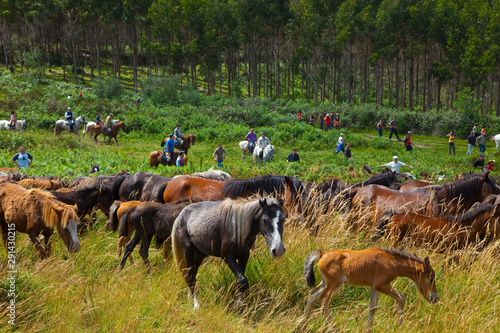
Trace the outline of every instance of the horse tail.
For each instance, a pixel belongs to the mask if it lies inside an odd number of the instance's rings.
[[[110,219],[110,223],[109,225],[110,229],[115,233],[118,228],[119,224],[119,220],[117,214],[117,212],[121,204],[121,202],[117,200],[115,201],[114,201],[109,210]]]
[[[115,200],[119,200],[119,191],[120,187],[123,182],[128,176],[129,175],[122,175],[118,177],[117,177],[113,183],[112,190],[112,199]]]
[[[126,211],[120,218],[119,221],[119,237],[130,236],[129,234],[128,223],[129,215],[135,210],[137,206],[135,206]]]
[[[376,225],[374,230],[371,235],[373,236],[371,238],[373,242],[374,242],[381,238],[384,235],[385,229],[387,225],[397,213],[393,210],[389,210],[382,213]]]
[[[321,251],[317,250],[312,252],[304,259],[303,275],[305,279],[308,286],[312,288],[316,285],[314,270],[314,265],[316,260],[321,258],[323,254]]]
[[[166,183],[162,185],[158,188],[156,192],[156,196],[152,201],[154,202],[165,203],[164,199],[164,195],[165,189],[168,184],[168,182],[166,182]]]
[[[181,213],[177,218],[174,223],[171,235],[173,255],[180,271],[185,281],[186,281],[187,266],[186,261],[184,250],[180,239],[178,233],[178,227],[182,218],[183,214]]]

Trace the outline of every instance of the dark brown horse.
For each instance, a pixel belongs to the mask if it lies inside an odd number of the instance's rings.
[[[302,206],[300,194],[302,184],[296,177],[268,175],[247,179],[229,179],[225,181],[221,181],[186,175],[186,176],[175,177],[172,181],[167,184],[163,196],[164,202],[172,202],[184,198],[193,197],[208,201],[217,201],[226,198],[233,198],[248,197],[254,194],[267,195],[284,195],[288,209],[292,207],[297,206],[298,213],[302,213]]]
[[[14,242],[15,238],[15,232],[27,233],[33,243],[39,252],[41,258],[44,259],[50,254],[50,241],[53,234],[53,228],[55,227],[66,245],[67,251],[71,253],[79,251],[80,245],[77,234],[77,227],[80,223],[74,207],[61,202],[57,200],[48,192],[38,189],[34,189],[28,190],[17,184],[3,183],[0,187],[0,225],[2,233],[3,242],[7,247],[7,241]],[[42,234],[46,240],[43,247],[38,238]]]
[[[113,200],[127,201],[132,200],[145,201],[164,202],[163,197],[165,188],[172,179],[158,175],[144,172],[137,172],[137,173],[123,177],[118,178],[113,184]]]
[[[126,213],[128,211],[136,206],[140,205],[142,202],[133,200],[124,202],[118,201],[114,201],[110,209],[110,219],[109,228],[114,232],[118,230],[122,218]],[[131,235],[134,229],[132,224],[127,223],[128,229],[124,229],[119,233],[123,234],[119,236],[117,253],[119,258],[121,258],[122,248],[130,241]],[[131,264],[133,262],[132,255],[130,257]]]
[[[108,144],[110,144],[110,141],[113,137],[118,145],[119,145],[117,138],[117,136],[119,129],[126,130],[126,126],[124,122],[120,122],[115,125],[113,125],[110,131],[104,131],[103,129],[104,125],[96,125],[91,128],[90,132],[90,136],[94,135],[94,139],[97,144],[98,140],[97,142],[97,136],[101,134],[104,136],[108,136],[109,137]]]
[[[141,245],[139,252],[146,266],[149,266],[148,257],[149,249],[152,238],[156,236],[157,240],[165,240],[163,244],[164,248],[164,253],[163,257],[164,263],[170,252],[171,246],[170,237],[174,222],[177,217],[186,206],[190,205],[194,201],[187,199],[183,199],[180,201],[167,204],[152,202],[145,202],[130,209],[121,217],[120,224],[120,231],[119,236],[123,236],[125,232],[130,236],[130,229],[135,230],[134,235],[130,241],[126,244],[124,253],[120,263],[120,270],[124,267],[127,259],[140,241]]]

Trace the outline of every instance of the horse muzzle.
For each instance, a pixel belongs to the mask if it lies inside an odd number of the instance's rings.
[[[434,304],[438,302],[439,301],[439,297],[437,293],[435,293],[431,294],[428,298],[428,302]]]
[[[70,242],[67,246],[67,251],[70,253],[75,253],[79,251],[81,246],[79,242]]]
[[[280,246],[274,247],[274,248],[270,250],[271,256],[274,258],[279,258],[283,256],[286,250],[282,243]]]

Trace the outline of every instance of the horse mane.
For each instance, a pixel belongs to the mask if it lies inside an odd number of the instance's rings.
[[[264,175],[264,176],[247,179],[230,179],[225,181],[222,187],[222,196],[234,199],[243,196],[247,190],[253,191],[261,195],[267,194],[271,194],[282,191],[285,185],[285,176],[269,175]],[[297,190],[301,189],[301,181],[294,177],[291,177]]]
[[[330,189],[335,189],[334,193],[338,193],[343,190],[345,189],[345,185],[340,177],[332,177],[317,184],[317,189],[318,189],[323,193],[324,193]]]
[[[234,232],[234,237],[238,244],[243,244],[250,233],[252,226],[252,221],[260,217],[263,211],[262,207],[260,204],[260,199],[252,199],[246,198],[230,199],[228,198],[221,202],[219,209],[219,214],[224,225],[231,225]],[[271,205],[275,204],[281,207],[277,199],[266,197],[267,204]]]
[[[447,198],[458,198],[461,194],[462,199],[466,200],[471,198],[481,191],[482,184],[483,182],[481,177],[475,176],[477,177],[469,177],[453,182],[443,185],[442,192],[443,190]]]
[[[374,184],[380,184],[378,185],[388,184],[392,182],[397,179],[396,175],[392,171],[390,172],[384,172],[379,174],[373,175],[365,181],[353,184],[351,187],[360,187],[369,185]]]
[[[413,253],[409,253],[399,249],[393,248],[381,248],[381,250],[393,255],[403,257],[403,258],[419,262],[419,263],[423,263],[423,260]]]
[[[28,206],[33,204],[42,203],[42,214],[46,227],[54,227],[61,226],[65,228],[69,219],[79,220],[78,216],[76,212],[76,207],[60,202],[49,192],[37,188],[33,188],[23,193],[23,205]]]
[[[446,216],[446,218],[452,221],[463,222],[461,221],[466,221],[472,219],[473,219],[478,215],[486,211],[487,211],[491,210],[494,206],[492,204],[486,203],[481,203],[474,209],[458,215],[450,215]]]

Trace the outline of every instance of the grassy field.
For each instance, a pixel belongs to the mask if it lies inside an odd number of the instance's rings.
[[[18,234],[16,245],[18,272],[16,280],[16,325],[7,324],[7,251],[0,251],[0,331],[39,332],[66,332],[71,331],[94,332],[292,332],[300,320],[309,290],[301,276],[304,257],[316,249],[327,250],[335,248],[358,249],[389,246],[386,238],[373,244],[363,232],[354,232],[350,226],[351,216],[332,212],[327,215],[316,211],[312,219],[322,227],[317,234],[287,220],[283,238],[287,251],[282,259],[272,259],[263,239],[259,237],[251,256],[246,274],[250,282],[243,309],[234,307],[235,279],[228,267],[219,259],[206,259],[199,272],[197,288],[201,309],[195,312],[187,297],[187,288],[180,275],[171,256],[163,268],[161,250],[150,249],[151,270],[148,272],[140,259],[118,273],[117,235],[106,229],[104,216],[100,215],[95,228],[79,239],[83,248],[76,254],[67,254],[57,232],[54,237],[52,255],[48,260],[40,261],[26,234]],[[429,256],[436,273],[440,302],[433,306],[419,296],[411,281],[397,278],[393,286],[405,295],[407,302],[401,332],[500,332],[500,245],[498,241],[476,256],[472,250],[461,254],[460,262],[449,263],[450,254],[442,254],[409,245],[405,249],[422,257]],[[354,140],[357,144],[352,145],[353,161],[333,154],[335,142],[326,142],[330,149],[297,148],[302,161],[298,164],[286,164],[286,157],[297,143],[277,147],[276,159],[265,167],[254,167],[248,155],[245,162],[241,162],[238,141],[223,142],[228,154],[224,169],[236,178],[250,177],[269,173],[295,175],[304,181],[316,181],[333,176],[340,177],[346,182],[360,181],[347,171],[351,166],[356,172],[365,164],[372,166],[388,163],[395,154],[405,163],[414,166],[415,170],[404,169],[416,175],[426,171],[435,175],[449,175],[472,170],[471,163],[478,156],[477,147],[472,156],[466,155],[466,142],[457,142],[457,156],[448,156],[447,138],[412,136],[416,149],[411,153],[403,152],[403,144],[375,138],[375,131],[369,133],[345,131],[347,142]],[[189,165],[181,169],[170,167],[150,168],[148,164],[149,151],[160,150],[161,135],[146,135],[132,132],[119,134],[120,145],[93,144],[88,138],[83,142],[67,132],[57,139],[47,130],[27,130],[24,136],[1,133],[4,146],[0,154],[0,167],[14,167],[10,159],[22,143],[34,157],[33,167],[27,173],[34,175],[54,175],[71,178],[68,171],[78,176],[85,175],[91,163],[99,163],[103,175],[127,169],[129,173],[144,171],[168,176],[206,170],[216,165],[211,155],[216,146],[213,142],[197,142],[189,153]],[[345,285],[332,300],[333,322],[339,331],[362,331],[366,323],[369,289]],[[394,300],[381,295],[374,325],[374,331],[385,332],[397,329]],[[332,329],[317,306],[306,327],[312,332],[328,331]],[[496,157],[493,143],[487,142],[487,159]],[[330,137],[318,131],[317,135],[325,140]]]

